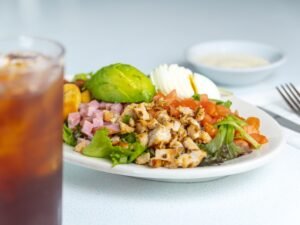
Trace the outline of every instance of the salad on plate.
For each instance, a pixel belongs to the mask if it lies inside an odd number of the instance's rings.
[[[64,116],[63,139],[64,143],[74,147],[74,151],[89,157],[102,158],[110,160],[113,166],[131,163],[152,167],[181,168],[188,168],[215,165],[248,154],[259,149],[268,142],[267,137],[260,133],[260,119],[254,116],[246,118],[231,109],[231,101],[222,99],[218,88],[211,80],[186,68],[175,65],[161,65],[154,69],[148,76],[133,66],[125,64],[118,63],[106,66],[94,73],[83,73],[75,75],[72,81],[66,81],[64,85]]]

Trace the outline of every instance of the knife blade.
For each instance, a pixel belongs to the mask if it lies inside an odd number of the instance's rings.
[[[259,108],[267,113],[271,116],[281,125],[296,132],[300,133],[300,125],[277,114],[260,106],[257,107]]]

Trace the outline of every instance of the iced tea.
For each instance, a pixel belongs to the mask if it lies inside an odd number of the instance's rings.
[[[0,225],[61,225],[62,153],[61,133],[62,129],[62,104],[63,68],[61,60],[52,58],[39,53],[23,51],[10,54],[0,55]]]

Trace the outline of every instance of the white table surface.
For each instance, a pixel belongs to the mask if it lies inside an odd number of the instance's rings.
[[[270,1],[237,1],[195,1],[144,1],[138,0],[132,1],[60,0],[43,1],[37,0],[0,0],[0,36],[15,35],[21,33],[47,37],[58,40],[64,44],[67,50],[66,61],[66,72],[70,74],[80,72],[93,71],[105,65],[116,62],[124,62],[132,64],[147,73],[160,63],[178,63],[185,66],[184,55],[185,49],[194,43],[217,39],[244,39],[267,43],[283,49],[288,54],[288,62],[272,77],[258,84],[246,87],[227,87],[239,95],[262,92],[273,87],[277,84],[290,81],[300,85],[300,1]],[[64,225],[89,225],[116,224],[129,225],[168,224],[245,225],[265,225],[300,224],[300,150],[286,146],[282,155],[270,164],[258,170],[208,183],[184,184],[161,183],[105,174],[71,165],[65,163],[64,180],[64,199],[63,203]]]

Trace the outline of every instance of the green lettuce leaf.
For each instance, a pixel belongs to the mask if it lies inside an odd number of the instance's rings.
[[[63,130],[63,141],[67,144],[71,146],[75,146],[77,142],[76,143],[76,139],[72,130],[73,129],[71,129],[65,124],[64,123]]]
[[[112,145],[112,143],[108,135],[108,130],[106,129],[99,129],[95,134],[90,144],[85,148],[84,149],[82,153],[87,156],[101,158],[108,158],[113,150],[114,148]]]
[[[108,129],[99,129],[95,134],[90,144],[83,150],[83,154],[90,157],[107,158],[111,160],[114,166],[121,164],[131,163],[147,149],[140,143],[135,140],[131,134],[124,138],[130,139],[128,141],[129,145],[127,149],[119,146],[113,146],[111,141],[108,135]]]

